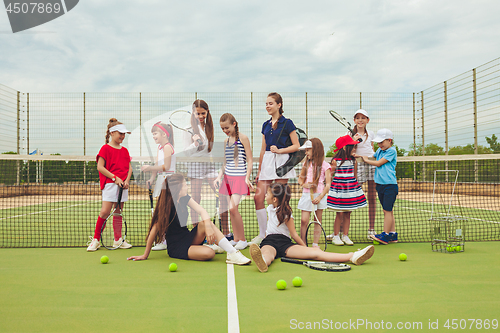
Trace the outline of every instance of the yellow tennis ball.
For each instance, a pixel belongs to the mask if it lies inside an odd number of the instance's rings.
[[[458,252],[460,252],[462,249],[460,245],[459,245],[455,247],[455,251]]]
[[[375,245],[379,245],[380,243],[379,242],[374,240],[373,243]]]
[[[104,255],[104,256],[101,257],[100,260],[102,264],[107,264],[109,262],[109,258],[108,257]]]
[[[178,268],[176,263],[171,263],[169,266],[169,271],[174,272],[178,269],[176,268]]]
[[[301,278],[297,276],[294,279],[293,277],[292,283],[294,287],[299,287],[301,286],[303,282]]]
[[[446,250],[449,252],[453,252],[454,251],[454,247],[450,246],[447,246]]]
[[[407,255],[405,253],[401,253],[399,256],[399,259],[402,261],[406,261],[407,259]]]
[[[277,289],[282,290],[286,289],[287,285],[286,281],[281,279],[282,280],[278,280],[276,284],[277,288]]]

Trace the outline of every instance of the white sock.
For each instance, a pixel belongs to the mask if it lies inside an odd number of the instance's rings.
[[[224,237],[219,241],[218,246],[219,246],[228,253],[234,253],[238,251],[230,244],[230,243],[227,239],[227,238]]]
[[[266,209],[260,209],[256,211],[256,212],[259,228],[259,234],[258,236],[263,239],[264,238],[265,238],[267,226],[267,213]]]

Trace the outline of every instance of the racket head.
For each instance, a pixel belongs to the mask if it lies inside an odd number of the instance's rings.
[[[326,251],[328,243],[326,238],[326,234],[322,226],[318,221],[314,211],[315,220],[309,223],[306,233],[306,244],[308,247],[312,247],[312,244],[315,243],[324,251]]]
[[[351,132],[352,136],[353,136],[356,134],[352,128],[352,126],[350,122],[348,121],[338,113],[332,110],[329,110],[330,115],[335,119],[347,129]],[[360,137],[357,141],[361,142],[363,141]]]
[[[349,265],[342,263],[320,262],[306,262],[303,264],[309,268],[321,271],[336,272],[342,272],[351,270],[351,268]]]
[[[169,117],[169,121],[171,125],[178,129],[185,131],[193,135],[191,123],[191,119],[192,113],[188,111],[184,110],[176,110],[171,113]]]

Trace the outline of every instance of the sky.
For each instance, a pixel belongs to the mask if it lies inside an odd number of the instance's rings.
[[[251,91],[306,92],[419,92],[500,56],[500,19],[500,0],[461,1],[427,1],[339,1],[335,0],[291,1],[164,1],[84,0],[68,13],[52,21],[24,32],[12,33],[6,11],[0,9],[0,83],[22,92],[135,92],[140,91],[159,92],[247,92]]]

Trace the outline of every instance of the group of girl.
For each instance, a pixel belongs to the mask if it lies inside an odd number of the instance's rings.
[[[357,137],[371,135],[365,128],[369,118],[363,109],[354,114],[358,132],[353,138],[346,136],[338,138],[336,154],[330,165],[324,161],[324,149],[320,139],[313,138],[300,147],[293,120],[283,117],[283,100],[278,93],[270,93],[266,100],[266,110],[271,118],[262,125],[262,143],[256,180],[255,202],[259,233],[250,243],[250,253],[259,270],[265,272],[272,261],[279,256],[337,262],[350,261],[355,264],[361,264],[373,255],[374,247],[370,246],[358,251],[345,254],[326,253],[316,247],[306,247],[304,239],[310,212],[317,206],[317,217],[321,219],[323,209],[329,207],[337,211],[333,237],[334,243],[353,245],[348,236],[350,211],[366,206],[366,199],[355,178],[356,166],[352,156],[358,143]],[[183,176],[175,173],[175,165],[172,127],[162,123],[155,124],[152,130],[155,141],[158,145],[157,163],[153,166],[143,167],[143,171],[149,171],[153,173],[148,183],[152,183],[156,177],[155,195],[159,195],[149,229],[144,255],[130,257],[129,260],[146,260],[152,248],[167,249],[169,256],[182,259],[209,260],[217,253],[227,252],[226,262],[243,265],[251,262],[240,251],[248,246],[244,233],[243,222],[238,206],[243,196],[248,195],[253,186],[251,181],[252,167],[252,153],[248,137],[239,131],[238,124],[233,115],[226,113],[221,116],[220,125],[227,138],[224,142],[224,166],[217,172],[210,163],[194,162],[188,166],[188,176],[191,182],[191,197],[187,193],[187,184]],[[113,141],[104,145],[97,157],[100,176],[116,194],[120,185],[127,190],[131,174],[130,157],[127,150],[120,145],[127,132],[123,124],[111,119],[107,130]],[[198,99],[193,105],[192,129],[195,134],[191,136],[189,149],[193,156],[210,156],[214,138],[212,118],[207,103]],[[230,241],[211,221],[209,214],[199,205],[203,179],[208,179],[212,189],[229,198],[221,201],[221,210],[225,203],[229,208],[234,239]],[[288,179],[297,177],[293,168],[281,178],[276,173],[276,169],[287,161],[289,154],[305,148],[306,158],[298,180],[303,189],[303,195],[297,207],[302,211],[301,222],[301,238],[296,232],[291,208],[289,204],[291,194]],[[103,203],[93,238],[87,250],[94,251],[99,247],[100,230],[113,204],[113,198],[104,196],[105,190],[101,184],[103,191]],[[104,146],[108,146],[128,157],[128,174],[124,181],[114,175],[115,169],[124,167],[119,165],[101,151],[111,149]],[[191,219],[195,226],[191,231],[187,229],[188,205],[191,210]],[[330,187],[325,185],[331,182],[332,174],[336,175]],[[132,246],[124,241],[123,248]],[[339,236],[341,227],[344,234]],[[370,227],[373,227],[370,214]],[[268,204],[267,210],[264,201]]]

